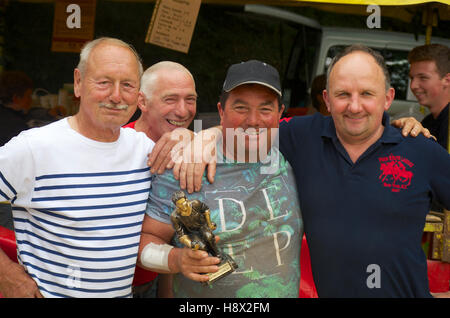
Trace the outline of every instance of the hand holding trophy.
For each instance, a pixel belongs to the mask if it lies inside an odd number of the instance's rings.
[[[176,207],[171,216],[171,220],[177,236],[180,242],[187,247],[196,250],[203,250],[207,252],[211,255],[220,259],[219,270],[214,273],[208,273],[209,280],[206,284],[211,284],[221,278],[231,273],[238,267],[234,260],[227,254],[218,249],[213,232],[217,227],[215,223],[211,222],[210,215],[210,211],[208,206],[199,200],[188,200],[183,191],[175,191],[172,196],[172,200]]]

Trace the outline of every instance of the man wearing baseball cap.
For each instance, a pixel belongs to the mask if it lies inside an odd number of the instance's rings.
[[[328,83],[323,95],[332,117],[319,115],[295,117],[280,124],[280,148],[293,167],[298,185],[303,219],[307,233],[314,279],[319,297],[430,297],[426,269],[426,260],[420,244],[425,216],[428,212],[431,198],[435,197],[448,208],[449,204],[450,159],[444,149],[432,141],[420,136],[416,139],[402,137],[399,131],[390,127],[387,112],[394,97],[394,89],[390,86],[389,75],[382,56],[371,49],[361,45],[354,45],[346,48],[333,60],[328,71]],[[200,175],[198,171],[191,175]]]
[[[146,268],[163,273],[174,273],[173,292],[174,297],[298,297],[300,276],[299,258],[303,226],[293,172],[290,166],[279,152],[276,140],[278,124],[284,109],[281,103],[281,88],[278,71],[268,64],[254,60],[232,65],[228,70],[218,106],[224,136],[217,141],[218,157],[215,184],[206,184],[201,191],[188,196],[189,200],[197,199],[209,207],[211,221],[218,225],[213,234],[220,237],[217,247],[232,257],[239,266],[233,273],[215,282],[207,289],[198,282],[204,282],[209,278],[204,274],[218,271],[219,259],[208,255],[206,251],[188,249],[179,244],[169,245],[174,235],[174,230],[170,222],[170,215],[175,207],[170,199],[172,193],[179,190],[179,184],[170,171],[155,176],[143,225],[139,260]]]
[[[247,84],[259,84],[267,87],[273,90],[277,95],[281,96],[281,86],[278,71],[272,66],[266,63],[255,60],[249,60],[251,61],[237,63],[230,66],[223,86],[223,91],[228,92],[240,85]]]

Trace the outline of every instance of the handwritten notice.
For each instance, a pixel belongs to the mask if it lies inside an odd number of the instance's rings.
[[[185,53],[188,53],[199,10],[201,4],[201,0],[158,0],[155,5],[149,28],[146,37],[145,42]]]

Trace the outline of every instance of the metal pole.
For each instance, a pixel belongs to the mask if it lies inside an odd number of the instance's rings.
[[[4,60],[3,55],[4,57],[4,43],[5,25],[6,23],[5,18],[5,14],[6,10],[7,0],[0,0],[0,72],[2,72],[4,68]]]

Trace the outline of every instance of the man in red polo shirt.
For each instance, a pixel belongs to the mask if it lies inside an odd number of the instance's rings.
[[[164,61],[155,64],[147,69],[144,73],[141,79],[141,87],[138,99],[138,106],[141,111],[140,117],[135,121],[124,126],[143,132],[156,143],[161,137],[165,133],[181,127],[186,129],[195,117],[197,96],[194,79],[189,70],[182,65],[171,61]],[[158,285],[164,284],[168,281],[160,276],[157,280],[158,273],[145,270],[137,266],[133,283],[134,289],[134,297],[156,297],[158,294]]]

